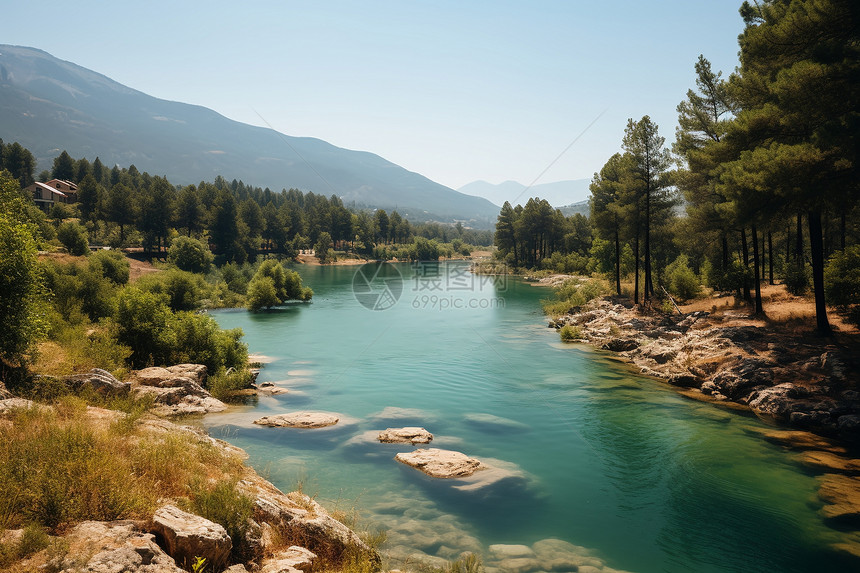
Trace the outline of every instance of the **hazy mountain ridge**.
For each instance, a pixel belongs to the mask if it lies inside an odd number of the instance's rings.
[[[409,213],[414,219],[473,220],[484,227],[494,222],[499,208],[485,199],[465,195],[405,169],[370,152],[346,150],[316,138],[290,136],[231,120],[205,107],[159,99],[116,82],[100,74],[33,48],[0,45],[0,138],[7,142],[17,141],[35,153],[40,169],[48,167],[59,151],[65,149],[74,157],[100,158],[105,165],[136,166],[140,170],[169,177],[173,182],[185,184],[214,179],[218,175],[275,190],[292,187],[316,193],[341,196],[345,203],[355,202]]]
[[[530,197],[539,197],[546,200],[555,207],[566,206],[588,200],[590,179],[579,179],[537,184],[530,187],[515,181],[508,181],[498,184],[492,184],[485,181],[476,181],[460,187],[458,191],[466,194],[484,198],[499,206],[508,200],[513,206],[526,203]]]

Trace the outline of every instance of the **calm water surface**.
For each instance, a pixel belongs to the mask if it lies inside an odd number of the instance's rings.
[[[494,282],[467,274],[463,263],[450,263],[416,277],[410,265],[398,266],[404,277],[399,302],[386,310],[372,311],[358,303],[353,293],[354,267],[297,267],[305,282],[315,290],[314,302],[268,313],[225,311],[212,313],[224,328],[242,327],[251,351],[273,358],[258,378],[290,387],[290,394],[260,398],[258,404],[204,418],[212,433],[248,450],[251,464],[284,490],[300,486],[330,508],[358,508],[364,523],[392,529],[388,540],[401,554],[412,550],[446,558],[478,544],[527,544],[553,537],[587,548],[611,567],[637,572],[730,571],[845,571],[849,565],[827,547],[841,536],[823,525],[817,513],[816,482],[787,452],[756,437],[761,421],[683,398],[660,383],[635,375],[625,366],[583,346],[561,344],[555,331],[546,328],[538,301],[551,293],[512,279]],[[433,445],[514,464],[528,480],[489,495],[462,492],[393,461],[394,454],[410,447],[366,443],[361,433],[402,425],[422,425],[438,436]],[[251,422],[262,415],[298,410],[318,410],[342,413],[347,423],[332,430],[294,430],[254,426]],[[418,409],[399,421],[382,412],[386,408]]]

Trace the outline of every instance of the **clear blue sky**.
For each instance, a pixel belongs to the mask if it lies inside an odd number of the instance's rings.
[[[537,182],[590,178],[619,147],[627,118],[650,114],[669,144],[674,140],[676,106],[694,84],[694,63],[701,52],[728,75],[737,64],[737,35],[742,31],[738,0],[474,1],[300,1],[196,2],[152,0],[147,2],[41,1],[3,2],[0,42],[35,47],[98,72],[128,86],[158,97],[206,106],[230,118],[255,125],[269,125],[289,135],[318,137],[341,147],[369,151],[455,189],[479,178],[496,184],[509,179],[531,184],[594,119],[606,112]]]

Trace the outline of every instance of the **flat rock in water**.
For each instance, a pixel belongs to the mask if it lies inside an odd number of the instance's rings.
[[[432,477],[441,478],[459,478],[471,476],[477,471],[484,468],[483,464],[478,460],[460,452],[435,448],[421,449],[406,453],[399,453],[394,457],[397,461],[417,469]]]
[[[856,459],[842,457],[831,452],[817,451],[805,451],[800,457],[801,463],[808,466],[825,469],[827,471],[851,474],[860,474],[860,460]]]
[[[429,444],[433,439],[433,435],[425,429],[420,427],[404,427],[402,428],[389,428],[384,431],[379,433],[377,437],[378,441],[384,443],[394,443]]]
[[[478,429],[491,432],[508,431],[524,431],[529,429],[527,425],[515,420],[510,419],[486,413],[473,413],[464,415],[464,421],[469,424]]]
[[[316,412],[301,411],[263,417],[254,421],[254,424],[263,425],[273,427],[285,427],[307,429],[323,428],[337,424],[340,419],[339,415],[326,412]]]

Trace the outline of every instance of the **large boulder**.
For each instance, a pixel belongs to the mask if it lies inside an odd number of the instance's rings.
[[[338,561],[349,549],[368,553],[378,563],[379,558],[350,528],[332,517],[312,498],[297,492],[285,494],[269,482],[252,473],[247,479],[240,481],[237,486],[240,491],[255,500],[254,517],[257,522],[265,524],[264,531],[271,527],[275,529],[281,539],[301,540],[301,545],[324,559]],[[264,532],[263,539],[268,536]]]
[[[87,521],[78,524],[65,535],[63,541],[68,550],[61,555],[49,560],[45,569],[67,573],[84,571],[90,573],[183,573],[182,569],[177,566],[174,559],[165,553],[154,541],[154,535],[143,531],[140,524],[130,521],[102,522]]]
[[[87,373],[71,375],[64,377],[65,383],[77,390],[85,388],[90,388],[100,394],[105,395],[119,395],[127,393],[132,385],[127,382],[122,382],[115,378],[110,372],[98,368],[94,368]]]
[[[205,558],[208,567],[215,571],[226,565],[232,546],[232,541],[222,526],[204,518],[184,511],[173,505],[166,505],[158,510],[153,517],[153,530],[163,541],[168,554],[172,556],[176,562],[186,567],[190,567],[197,557]]]
[[[137,371],[134,376],[136,383],[134,391],[138,397],[152,396],[155,406],[154,412],[159,415],[168,416],[199,414],[224,411],[228,406],[214,397],[203,387],[206,380],[206,366],[194,364],[181,364],[167,368],[152,367]]]

